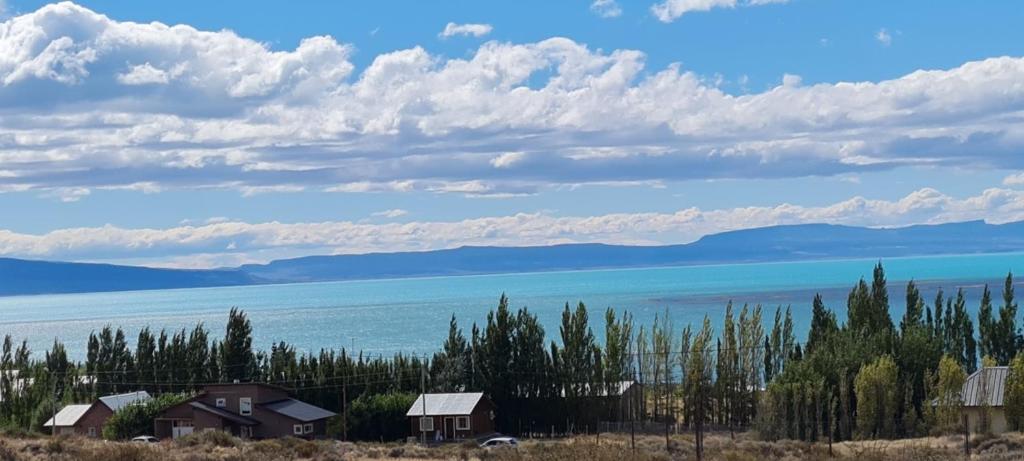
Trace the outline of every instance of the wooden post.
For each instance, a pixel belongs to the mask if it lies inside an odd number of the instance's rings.
[[[970,459],[970,451],[969,440],[970,436],[969,425],[969,420],[968,416],[965,412],[962,416],[964,429],[964,451],[965,459]]]
[[[423,401],[423,409],[422,418],[427,418],[427,411],[426,400],[427,396],[425,390],[425,379],[426,381],[425,368],[421,367],[421,393]],[[421,438],[421,443],[426,446],[426,432],[424,431],[422,423],[423,419],[419,421],[420,426]]]
[[[343,441],[347,441],[347,400],[347,375],[343,375],[342,394],[342,411],[343,409],[342,417]]]
[[[49,374],[52,382],[52,392],[51,396],[52,400],[51,409],[52,416],[51,423],[51,436],[56,436],[56,420],[55,418],[57,410],[56,409],[57,401],[56,381],[53,376],[53,374]]]

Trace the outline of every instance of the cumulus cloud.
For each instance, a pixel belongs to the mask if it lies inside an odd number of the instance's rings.
[[[390,209],[372,213],[372,216],[375,217],[392,218],[391,219],[403,216],[409,213],[408,211],[401,209]]]
[[[868,226],[898,226],[919,223],[937,223],[978,219],[999,223],[1024,219],[1024,191],[993,188],[967,198],[955,198],[925,187],[897,200],[875,200],[858,197],[823,206],[803,206],[784,203],[772,206],[706,210],[688,207],[672,213],[617,213],[594,216],[556,216],[545,213],[529,213],[451,221],[427,221],[375,223],[342,221],[299,223],[251,223],[217,220],[199,226],[183,225],[165,229],[128,229],[112,226],[55,230],[44,234],[29,234],[0,229],[0,256],[85,260],[162,261],[163,265],[182,263],[191,267],[205,260],[214,265],[223,265],[228,261],[264,261],[268,258],[314,254],[425,250],[471,245],[536,245],[577,242],[648,244],[689,242],[709,233],[779,224],[826,223]]]
[[[1014,174],[1004,177],[1003,184],[1007,186],[1024,186],[1024,172]]]
[[[442,38],[447,38],[460,35],[465,36],[481,37],[490,33],[493,29],[490,24],[473,23],[459,24],[449,22],[438,36]]]
[[[875,35],[876,40],[884,46],[890,46],[892,42],[892,36],[885,28],[881,28]]]
[[[603,18],[613,18],[621,16],[622,10],[619,4],[614,0],[595,0],[591,3],[590,8],[591,12]]]
[[[751,6],[757,6],[778,3],[786,3],[790,0],[664,0],[659,3],[654,4],[651,8],[652,12],[657,19],[663,22],[668,23],[674,21],[683,15],[692,12],[702,12],[717,8],[731,8]]]
[[[182,188],[226,188],[246,195],[314,190],[342,192],[422,191],[502,198],[566,185],[732,178],[769,178],[857,174],[909,165],[950,166],[1015,170],[1024,168],[1024,85],[1024,58],[1002,57],[970,62],[951,69],[917,71],[888,81],[804,84],[797,76],[783,76],[778,87],[736,96],[677,64],[648,70],[643,52],[631,50],[598,51],[564,37],[529,43],[486,42],[467,57],[445,58],[418,47],[381,54],[358,72],[350,60],[352,48],[329,37],[307,37],[295,49],[278,51],[229,31],[205,32],[189,26],[117,21],[72,3],[58,3],[0,23],[0,191],[36,191],[126,189],[153,192]],[[748,0],[736,6],[766,3]]]

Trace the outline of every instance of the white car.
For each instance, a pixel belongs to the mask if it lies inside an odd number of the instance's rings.
[[[132,442],[149,443],[156,443],[160,441],[155,437],[151,436],[150,436],[139,436],[131,439]]]
[[[504,448],[518,448],[519,444],[517,439],[513,437],[497,437],[489,439],[480,445],[481,448],[491,450],[489,449]]]

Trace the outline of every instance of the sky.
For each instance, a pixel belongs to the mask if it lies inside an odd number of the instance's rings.
[[[191,1],[159,2],[88,1],[56,3],[0,0],[0,257],[105,262],[188,268],[225,267],[304,255],[426,250],[471,245],[515,246],[591,242],[647,245],[690,242],[710,233],[779,224],[826,223],[880,227],[976,220],[1000,223],[1024,219],[1024,11],[1017,1],[744,0],[410,1],[336,2]]]

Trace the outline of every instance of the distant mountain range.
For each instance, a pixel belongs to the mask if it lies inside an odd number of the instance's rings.
[[[534,247],[467,247],[433,251],[302,257],[234,268],[205,270],[180,270],[84,263],[50,262],[0,258],[0,295],[110,291],[243,285],[278,283],[567,270],[713,264],[868,257],[875,258],[904,256],[1024,251],[1024,221],[997,225],[972,220],[968,222],[883,229],[820,224],[777,226],[728,232],[706,236],[690,244],[658,246],[633,246],[594,244],[572,244]]]

